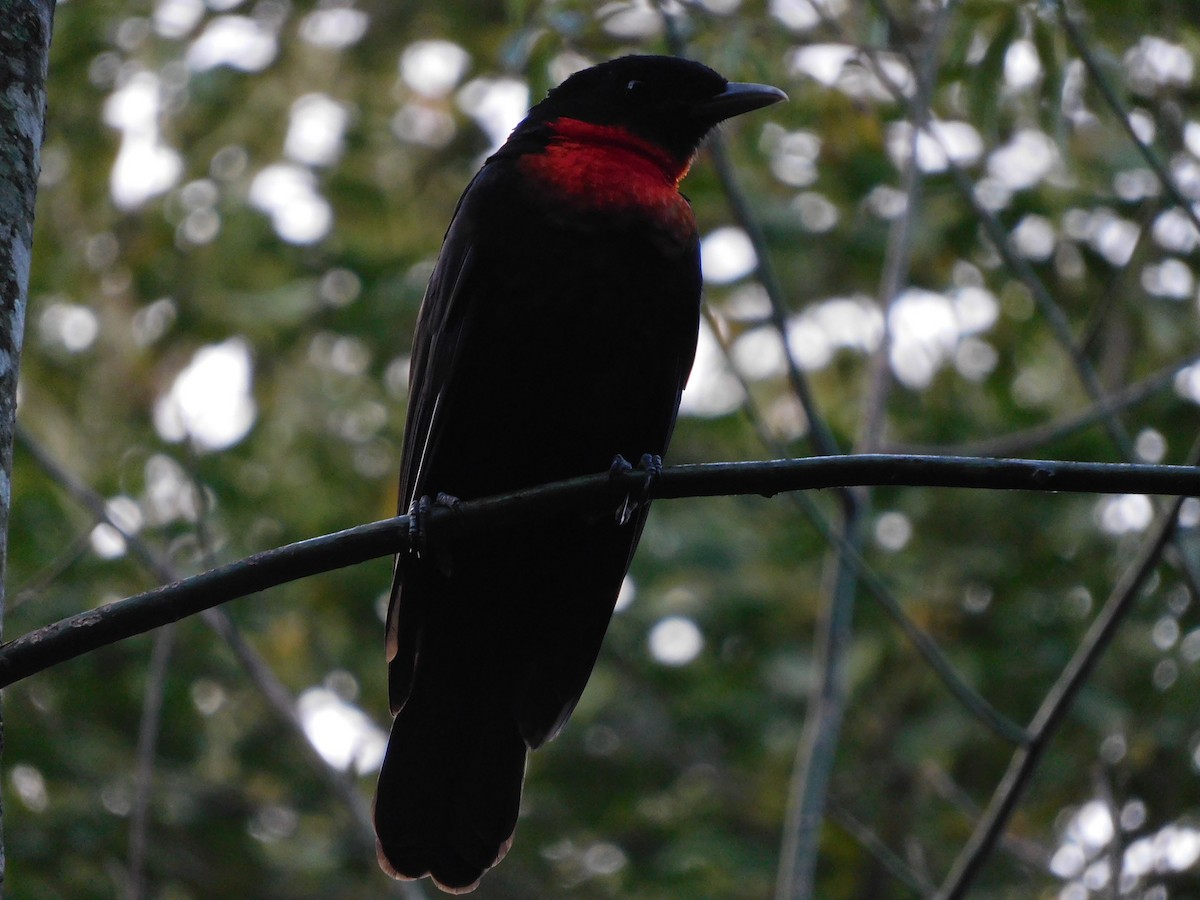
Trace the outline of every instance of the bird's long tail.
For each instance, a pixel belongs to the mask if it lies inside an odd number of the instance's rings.
[[[461,692],[438,692],[418,685],[394,721],[377,788],[374,812],[380,866],[395,878],[414,879],[429,875],[442,890],[462,894],[475,889],[483,873],[501,860],[510,847],[519,809],[527,749],[509,705],[493,697]]]

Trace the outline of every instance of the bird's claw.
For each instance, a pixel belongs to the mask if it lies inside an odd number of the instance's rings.
[[[661,474],[663,466],[661,455],[647,453],[640,457],[637,468],[645,474],[640,490],[635,494],[626,495],[616,512],[615,518],[618,525],[622,526],[628,523],[639,506],[648,504],[650,492],[653,484]],[[618,453],[610,467],[610,477],[633,471],[634,467]]]
[[[444,492],[440,492],[434,497],[433,505],[449,509],[455,509],[461,502],[459,498]]]
[[[627,461],[621,454],[617,454],[612,461],[609,472],[610,478],[620,475],[633,470],[632,464]]]
[[[408,530],[409,541],[408,545],[411,552],[418,556],[423,556],[427,546],[427,523],[430,512],[431,502],[428,495],[423,495],[412,502],[408,514],[409,519]]]
[[[432,500],[427,494],[415,499],[409,508],[409,550],[420,558],[428,554],[428,524],[434,507],[453,509],[460,503],[459,498],[440,491]]]
[[[639,460],[638,468],[646,472],[646,477],[645,490],[649,490],[650,485],[661,475],[663,467],[663,460],[661,455],[645,453],[641,456]]]

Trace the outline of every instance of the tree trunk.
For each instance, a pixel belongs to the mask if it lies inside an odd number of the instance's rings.
[[[0,630],[2,634],[10,507],[13,436],[17,399],[17,383],[31,261],[35,199],[45,118],[48,57],[54,6],[50,0],[0,0]],[[0,891],[5,883],[6,861],[2,839],[3,807],[0,803]],[[3,748],[3,731],[0,719],[0,752]]]

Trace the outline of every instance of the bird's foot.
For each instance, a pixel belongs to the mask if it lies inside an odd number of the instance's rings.
[[[661,455],[647,453],[640,457],[637,468],[644,473],[644,480],[638,492],[626,496],[616,511],[616,521],[618,525],[624,525],[628,523],[639,506],[648,505],[651,487],[662,473],[663,463]],[[619,453],[614,459],[610,467],[610,478],[633,470],[635,468]]]
[[[434,498],[424,495],[412,502],[409,511],[409,550],[420,558],[428,553],[428,526],[433,509],[437,507],[453,509],[461,502],[458,497],[439,492]]]

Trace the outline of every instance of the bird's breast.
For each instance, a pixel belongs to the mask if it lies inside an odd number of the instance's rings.
[[[518,166],[548,204],[559,209],[563,216],[582,221],[601,219],[612,224],[635,219],[683,242],[692,240],[697,229],[690,205],[677,188],[690,165],[690,160],[679,161],[660,148],[617,127],[596,125],[562,118],[556,122],[552,137],[543,150],[523,156]]]

